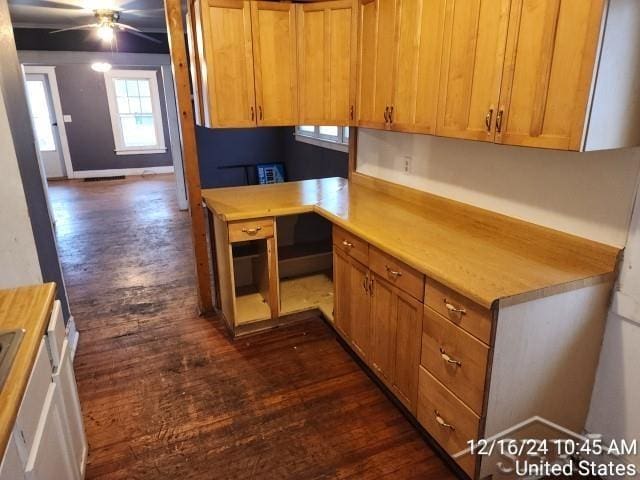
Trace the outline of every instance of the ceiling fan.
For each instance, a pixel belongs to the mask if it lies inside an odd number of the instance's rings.
[[[95,9],[93,12],[97,22],[88,24],[61,29],[49,32],[51,34],[74,30],[83,30],[96,29],[98,37],[109,44],[114,39],[116,31],[123,31],[156,43],[161,44],[161,41],[144,33],[135,27],[119,22],[121,12],[127,12],[125,9],[124,11],[113,9]]]

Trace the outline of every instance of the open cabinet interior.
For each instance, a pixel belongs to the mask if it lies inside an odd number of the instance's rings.
[[[242,324],[269,319],[271,315],[269,300],[269,256],[268,245],[269,239],[260,239],[236,243],[232,244],[233,258],[233,267],[235,284],[236,324]]]
[[[331,223],[314,213],[277,217],[278,243],[277,241],[280,300],[280,314],[289,314],[311,309],[317,307],[328,320],[333,320],[332,246],[331,239]]]

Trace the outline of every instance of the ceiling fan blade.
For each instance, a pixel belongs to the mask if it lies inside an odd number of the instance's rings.
[[[36,6],[46,8],[66,9],[73,10],[89,10],[80,5],[71,4],[53,0],[21,0],[18,5],[32,6]]]
[[[133,15],[137,17],[146,17],[159,15],[164,13],[164,8],[154,8],[152,9],[128,9],[120,11],[121,14],[128,15]]]
[[[95,28],[99,26],[100,25],[93,23],[95,24],[89,24],[61,29],[49,32],[51,34],[59,33],[61,32],[75,30],[82,30],[86,29]]]
[[[130,25],[125,24],[117,22],[114,22],[113,24],[118,27],[122,30],[126,30],[130,31],[141,32],[141,30]]]
[[[125,32],[145,39],[152,42],[159,44],[163,44],[163,42],[155,38],[145,34],[139,31],[134,29],[135,30],[122,30]]]

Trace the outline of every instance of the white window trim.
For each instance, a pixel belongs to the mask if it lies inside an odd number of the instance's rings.
[[[344,127],[338,127],[338,139],[336,140],[319,133],[319,126],[315,126],[315,130],[314,133],[302,131],[299,126],[296,126],[294,135],[297,141],[303,142],[317,146],[339,151],[344,152],[348,152],[349,147],[348,142],[348,138],[344,138]]]
[[[167,152],[164,135],[164,127],[162,119],[159,90],[157,80],[157,72],[154,70],[111,70],[104,73],[109,109],[114,139],[116,155],[152,154],[163,153]],[[129,147],[125,146],[117,106],[114,82],[115,78],[126,78],[145,79],[149,80],[151,96],[153,118],[156,133],[157,145],[146,147]]]

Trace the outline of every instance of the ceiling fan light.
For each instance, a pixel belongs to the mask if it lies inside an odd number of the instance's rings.
[[[114,34],[113,28],[109,25],[101,25],[98,29],[97,31],[98,37],[102,40],[106,42],[110,42],[113,40]]]
[[[95,62],[91,64],[92,71],[93,70],[97,72],[103,73],[108,71],[111,70],[111,64],[110,64],[106,62]]]

